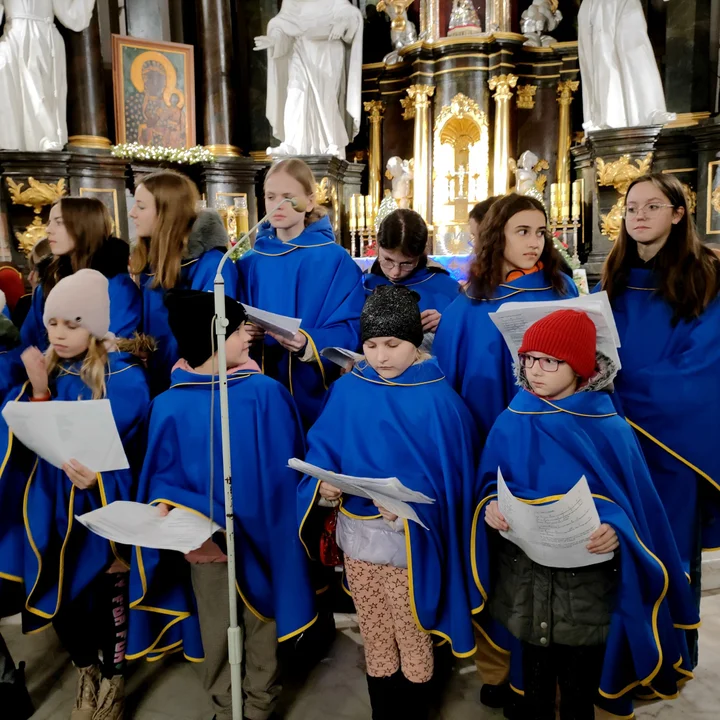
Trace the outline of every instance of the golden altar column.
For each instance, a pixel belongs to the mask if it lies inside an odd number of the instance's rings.
[[[515,87],[518,81],[518,76],[511,74],[492,77],[489,82],[489,88],[495,92],[493,96],[496,104],[494,135],[493,175],[493,195],[503,195],[509,193],[510,183],[510,174],[509,161],[511,156],[510,137],[510,102],[513,94],[511,89]]]
[[[426,223],[430,223],[431,193],[430,132],[430,98],[434,94],[435,86],[416,84],[407,88],[407,92],[413,104],[415,114],[414,137],[414,154],[413,209],[422,216]]]
[[[369,192],[374,210],[376,213],[382,199],[382,153],[381,128],[385,103],[379,100],[372,100],[364,103],[364,108],[368,116],[370,127],[369,168]]]
[[[558,82],[557,90],[559,107],[557,163],[557,182],[561,188],[569,187],[570,181],[570,158],[571,136],[571,123],[570,108],[573,98],[573,93],[579,88],[579,80],[567,80]]]

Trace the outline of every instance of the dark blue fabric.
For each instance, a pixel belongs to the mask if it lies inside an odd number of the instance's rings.
[[[638,443],[629,425],[617,414],[611,398],[605,393],[589,392],[575,394],[563,400],[549,402],[521,389],[505,412],[501,414],[488,437],[480,465],[479,478],[483,488],[475,517],[473,572],[476,583],[486,594],[491,592],[487,534],[494,532],[484,521],[485,504],[496,497],[498,466],[512,494],[522,499],[552,501],[568,492],[585,475],[595,500],[601,522],[610,524],[618,533],[621,580],[610,627],[600,688],[602,702],[608,711],[620,715],[632,714],[632,691],[642,683],[665,695],[676,693],[678,681],[689,675],[690,665],[684,629],[698,625],[699,618],[670,528]],[[513,678],[513,684],[520,689],[521,678]],[[517,644],[510,646],[515,654],[518,650]]]
[[[412,366],[392,382],[384,380],[365,362],[334,383],[322,413],[308,435],[308,462],[323,468],[349,475],[380,478],[396,476],[407,486],[436,499],[434,504],[414,504],[415,509],[428,530],[413,522],[405,522],[410,584],[411,607],[418,626],[451,642],[454,654],[462,656],[473,654],[475,646],[470,613],[481,609],[481,595],[469,580],[469,548],[475,478],[474,423],[463,402],[444,380],[434,359]],[[316,499],[318,480],[305,476],[298,490],[298,515],[301,531]],[[368,500],[348,496],[343,499],[342,512],[359,519],[378,517],[377,508]]]
[[[499,287],[495,297],[489,300],[474,299],[470,292],[459,296],[444,312],[433,345],[433,351],[450,384],[464,399],[473,415],[482,436],[486,436],[495,420],[505,409],[517,391],[512,368],[512,358],[501,334],[488,316],[506,302],[546,301],[579,296],[573,281],[563,275],[568,293],[561,295],[554,290],[544,272],[536,272],[505,283]]]
[[[263,310],[302,319],[301,329],[309,338],[315,357],[313,362],[302,362],[282,348],[275,340],[267,336],[257,359],[265,374],[280,381],[293,394],[306,429],[318,417],[329,384],[339,376],[339,368],[318,355],[325,347],[340,347],[356,351],[360,346],[359,320],[365,298],[361,273],[346,250],[336,243],[329,219],[325,217],[308,226],[299,237],[290,242],[280,241],[269,223],[265,223],[260,230],[254,247],[237,262],[240,276],[238,300]]]
[[[291,396],[279,383],[256,372],[239,370],[228,376],[238,589],[243,600],[258,617],[276,619],[279,640],[295,636],[315,620],[314,593],[309,579],[308,558],[298,536],[295,514],[296,489],[300,476],[286,466],[289,458],[304,456],[303,431]],[[154,399],[150,416],[147,452],[139,487],[138,501],[146,503],[162,502],[192,510],[223,525],[225,516],[219,397],[217,381],[214,385],[212,504],[210,500],[210,415],[213,387],[210,377],[176,368],[170,389]],[[136,547],[131,574],[130,599],[132,608],[128,657],[153,656],[181,645],[188,659],[204,657],[188,564],[180,554]]]

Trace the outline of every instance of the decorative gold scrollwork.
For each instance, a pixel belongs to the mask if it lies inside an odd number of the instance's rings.
[[[21,205],[33,208],[35,215],[32,222],[27,226],[24,232],[14,232],[22,253],[28,256],[37,242],[46,236],[46,226],[42,221],[40,214],[43,207],[54,203],[66,194],[65,179],[61,178],[56,184],[38,182],[34,177],[28,178],[28,187],[24,189],[25,182],[17,183],[10,176],[6,180],[11,200],[13,205]]]

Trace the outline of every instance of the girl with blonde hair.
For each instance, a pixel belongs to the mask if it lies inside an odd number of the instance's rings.
[[[0,472],[0,577],[25,588],[23,631],[35,632],[52,624],[78,670],[77,692],[71,720],[121,720],[123,712],[125,649],[127,630],[127,566],[115,546],[76,523],[74,517],[118,500],[130,500],[133,483],[132,469],[98,473],[72,458],[59,469],[23,446],[0,419],[0,451],[6,459]],[[43,315],[51,346],[44,355],[36,346],[25,350],[22,357],[28,380],[9,395],[12,400],[34,402],[108,399],[126,454],[133,461],[150,396],[143,366],[127,352],[108,352],[105,345],[117,342],[110,332],[108,281],[100,272],[85,268],[59,281],[48,295]]]
[[[121,337],[129,337],[140,328],[142,320],[141,294],[128,272],[129,246],[125,241],[112,235],[112,221],[106,206],[99,199],[86,197],[63,197],[52,206],[47,227],[47,237],[52,259],[43,271],[42,281],[34,290],[30,309],[22,325],[20,345],[16,352],[7,353],[0,360],[0,399],[4,398],[8,390],[22,381],[24,373],[20,352],[31,345],[43,351],[48,347],[48,338],[43,319],[45,300],[55,285],[62,279],[82,269],[90,268],[99,272],[107,278],[111,308],[110,331]]]
[[[168,316],[164,301],[165,293],[173,288],[211,292],[219,263],[228,247],[228,237],[221,218],[214,210],[198,210],[199,195],[196,186],[186,175],[170,170],[162,170],[144,177],[135,190],[135,204],[129,214],[135,225],[138,237],[130,261],[131,272],[137,276],[143,298],[143,331],[157,340],[157,349],[149,364],[151,388],[154,395],[168,388],[173,365],[179,360],[177,345],[168,324]],[[237,284],[237,272],[233,262],[227,262],[223,269],[226,293],[233,298]]]
[[[361,272],[347,252],[336,243],[331,224],[324,208],[318,205],[315,194],[315,179],[309,166],[297,157],[277,162],[268,172],[264,186],[266,208],[269,212],[286,198],[298,198],[305,210],[296,209],[289,203],[282,204],[259,230],[255,244],[238,262],[240,281],[238,295],[242,302],[271,312],[303,319],[299,332],[291,340],[255,327],[253,335],[259,347],[257,357],[264,372],[284,384],[293,394],[306,428],[318,417],[328,386],[337,376],[337,368],[320,356],[321,349],[334,346],[355,350],[359,347],[359,318],[364,298]]]

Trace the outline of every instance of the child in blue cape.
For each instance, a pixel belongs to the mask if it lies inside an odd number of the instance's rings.
[[[458,296],[460,288],[458,282],[451,277],[446,269],[428,258],[427,253],[428,232],[426,223],[418,213],[408,209],[398,209],[388,215],[381,224],[377,235],[378,257],[368,273],[363,274],[364,286],[369,296],[376,287],[383,285],[398,285],[411,288],[420,296],[419,304],[425,337],[422,348],[430,352],[437,328],[445,308]]]
[[[698,607],[700,603],[702,550],[720,548],[720,455],[717,451],[716,429],[720,423],[720,260],[698,237],[681,182],[673,175],[655,174],[638,178],[629,188],[621,231],[603,269],[602,288],[608,292],[621,341],[619,352],[623,367],[615,384],[620,407],[636,432],[676,540],[684,568],[691,581]],[[693,664],[697,662],[697,633],[691,633]]]
[[[165,293],[173,288],[212,292],[218,266],[230,243],[221,218],[215,210],[198,210],[199,193],[192,180],[179,172],[162,170],[144,177],[135,190],[135,204],[129,214],[134,223],[138,237],[130,261],[131,270],[137,277],[142,293],[142,331],[156,340],[157,348],[148,363],[152,396],[168,389],[172,368],[180,357],[176,343],[168,324],[167,310],[164,304]],[[237,284],[237,271],[233,262],[225,262],[222,273],[228,294],[234,298]]]
[[[132,469],[98,473],[72,459],[59,469],[21,445],[1,420],[0,451],[5,458],[0,477],[0,578],[24,587],[23,631],[32,633],[52,624],[79,672],[72,720],[122,719],[124,696],[125,647],[127,638],[127,565],[114,544],[89,532],[74,518],[114,501],[131,499],[133,476]],[[106,349],[119,343],[110,333],[110,305],[107,279],[96,270],[82,269],[56,283],[44,304],[44,321],[51,347],[44,355],[33,346],[21,355],[29,380],[9,393],[10,400],[35,402],[108,399],[128,458],[132,461],[150,396],[143,367],[130,354]]]
[[[413,504],[422,524],[404,520],[371,501],[342,493],[331,485],[306,476],[298,489],[298,514],[301,536],[306,534],[306,520],[317,503],[339,503],[336,541],[345,554],[345,572],[358,614],[364,646],[373,719],[406,717],[421,720],[428,717],[430,701],[428,690],[433,673],[432,634],[449,642],[456,656],[470,656],[476,651],[470,612],[481,605],[480,593],[461,576],[469,564],[469,544],[475,464],[473,421],[466,407],[448,384],[435,361],[418,350],[424,337],[416,293],[404,287],[385,286],[377,288],[362,310],[361,327],[365,359],[333,385],[324,409],[308,436],[308,462],[325,469],[349,475],[378,478],[397,477],[403,484],[436,500],[433,504]]]
[[[698,616],[665,515],[632,428],[617,414],[607,390],[613,374],[613,362],[596,351],[596,328],[586,313],[562,309],[533,324],[526,332],[519,352],[518,381],[521,389],[498,419],[488,437],[480,466],[481,499],[475,514],[473,573],[478,588],[488,600],[489,614],[512,633],[513,667],[522,667],[512,686],[524,692],[524,713],[520,717],[530,720],[554,720],[557,685],[561,693],[560,720],[593,718],[595,702],[615,715],[631,716],[633,693],[674,696],[680,684],[692,676],[684,629],[697,626]],[[592,554],[615,553],[611,559],[566,570],[533,562],[519,547],[496,533],[511,531],[496,502],[498,468],[514,496],[533,504],[550,503],[568,493],[584,475],[593,495],[601,524],[587,542],[588,562]]]
[[[237,263],[240,276],[238,296],[243,303],[268,311],[302,319],[300,330],[292,339],[264,332],[258,327],[251,328],[256,345],[253,352],[265,374],[280,381],[293,394],[306,429],[312,424],[321,410],[329,384],[339,376],[339,368],[318,354],[326,347],[340,347],[355,351],[359,345],[359,318],[365,298],[360,270],[345,249],[336,243],[332,226],[324,208],[316,204],[314,176],[309,166],[299,158],[289,158],[276,163],[267,174],[264,187],[266,209],[269,213],[285,198],[298,198],[306,206],[302,213],[285,202],[259,230],[255,244]]]
[[[0,289],[0,356],[18,345],[20,341],[20,335],[18,330],[12,321],[7,307],[5,294]]]
[[[228,321],[226,344],[237,563],[236,585],[242,604],[242,622],[244,626],[244,713],[247,718],[266,720],[271,714],[281,690],[276,644],[297,636],[315,622],[314,595],[308,575],[308,558],[298,536],[294,511],[298,474],[287,467],[288,458],[304,456],[303,431],[291,396],[279,383],[261,374],[257,365],[248,356],[250,341],[243,306],[228,297],[225,302]],[[172,373],[170,388],[152,401],[146,458],[139,484],[138,501],[158,505],[164,514],[181,507],[224,524],[224,490],[217,355],[212,336],[215,312],[211,293],[178,290],[167,293],[168,319],[181,356]],[[218,720],[232,720],[227,634],[229,610],[226,548],[223,533],[218,533],[198,549],[186,555],[137,547],[131,573],[131,624],[128,656],[155,659],[168,651],[181,649],[188,659],[203,663],[204,684]]]
[[[512,193],[495,201],[487,212],[478,230],[479,237],[465,293],[459,296],[443,313],[433,347],[439,363],[449,382],[467,403],[484,438],[495,420],[505,409],[516,392],[511,357],[499,332],[488,316],[506,302],[518,302],[560,299],[579,295],[576,286],[561,270],[561,259],[547,231],[546,215],[542,204],[533,198]]]

